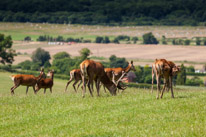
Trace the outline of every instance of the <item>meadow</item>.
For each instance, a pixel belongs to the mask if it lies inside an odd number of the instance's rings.
[[[10,88],[14,85],[9,76],[12,73],[0,72],[0,121],[0,136],[73,136],[77,137],[79,136],[90,137],[101,136],[105,137],[112,136],[170,136],[206,136],[206,121],[205,117],[206,111],[206,107],[205,103],[206,97],[206,89],[203,87],[191,87],[179,86],[174,89],[175,98],[172,100],[170,93],[165,93],[163,99],[157,101],[155,98],[156,93],[151,94],[150,89],[128,88],[122,93],[120,93],[116,96],[111,96],[108,92],[104,93],[102,89],[100,92],[101,97],[96,97],[96,91],[93,99],[87,91],[85,98],[82,98],[80,88],[76,94],[70,84],[68,92],[64,93],[64,89],[66,84],[66,80],[54,79],[54,85],[52,95],[49,91],[44,95],[42,90],[39,91],[37,95],[34,95],[32,88],[29,89],[29,94],[25,95],[26,87],[21,86],[15,90],[15,96],[10,96]]]

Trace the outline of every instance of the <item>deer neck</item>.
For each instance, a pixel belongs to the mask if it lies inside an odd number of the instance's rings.
[[[131,65],[130,64],[125,68],[122,70],[127,73],[131,70]]]

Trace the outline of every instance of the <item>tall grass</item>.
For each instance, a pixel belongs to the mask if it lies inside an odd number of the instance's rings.
[[[13,84],[9,77],[10,73],[4,73],[0,72],[0,112],[0,135],[3,136],[76,136],[74,137],[83,136],[165,136],[205,136],[206,132],[206,118],[205,120],[206,108],[205,102],[206,98],[206,91],[204,88],[188,87],[178,87],[178,89],[174,89],[176,98],[172,100],[170,93],[165,93],[163,100],[155,100],[155,93],[151,94],[149,89],[128,88],[122,93],[120,93],[116,96],[111,96],[108,92],[104,93],[101,89],[101,97],[90,97],[88,91],[84,100],[81,96],[81,89],[76,94],[70,84],[67,94],[63,92],[67,82],[64,80],[55,79],[53,91],[52,95],[49,91],[44,95],[42,90],[38,91],[38,95],[34,95],[32,88],[29,91],[29,95],[25,96],[26,87],[21,86],[15,90],[15,96],[10,96],[10,89]]]

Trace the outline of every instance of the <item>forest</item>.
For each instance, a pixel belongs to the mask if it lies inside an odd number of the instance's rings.
[[[206,1],[204,0],[143,0],[78,0],[49,0],[45,1],[39,0],[2,0],[0,3],[0,21],[7,22],[17,22],[56,23],[77,24],[100,25],[187,25],[191,26],[202,25],[206,25]]]

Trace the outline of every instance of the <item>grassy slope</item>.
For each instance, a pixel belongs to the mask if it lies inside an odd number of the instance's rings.
[[[206,90],[203,88],[181,87],[181,90],[175,90],[176,99],[171,99],[169,93],[165,94],[164,99],[160,100],[155,100],[155,94],[151,95],[148,89],[142,89],[128,88],[125,92],[114,97],[104,93],[101,90],[101,97],[97,97],[91,98],[87,92],[86,98],[82,99],[80,92],[75,94],[70,84],[69,89],[69,93],[63,93],[66,82],[67,81],[56,79],[52,95],[48,92],[44,96],[41,89],[37,96],[33,95],[32,89],[29,89],[29,95],[25,96],[26,87],[19,87],[15,92],[15,96],[10,96],[9,89],[13,84],[9,77],[10,73],[4,73],[0,72],[0,120],[0,135],[3,136],[79,136],[205,136],[206,132],[206,123],[205,119],[206,109],[205,103],[206,97]]]

